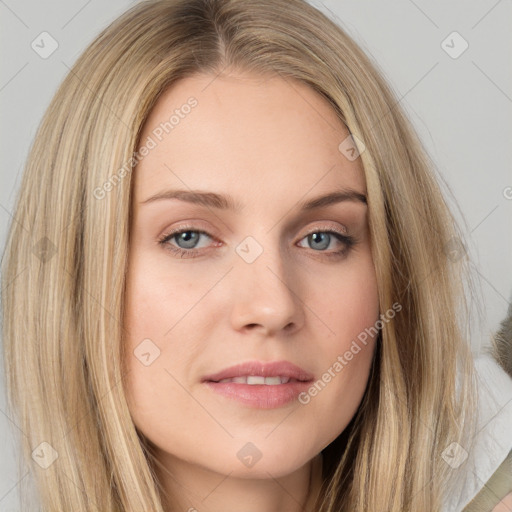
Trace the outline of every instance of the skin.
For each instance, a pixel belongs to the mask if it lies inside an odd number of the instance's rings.
[[[303,83],[278,77],[232,72],[219,76],[199,74],[178,81],[159,98],[144,127],[141,143],[193,95],[199,104],[139,162],[134,172],[133,212],[126,294],[126,393],[133,422],[154,448],[158,475],[170,497],[165,502],[167,509],[226,512],[299,511],[319,491],[315,483],[307,494],[314,457],[344,430],[358,408],[367,384],[375,340],[370,337],[366,346],[305,406],[296,400],[276,409],[256,409],[215,393],[200,381],[203,377],[240,362],[288,360],[312,373],[317,381],[346,351],[358,334],[375,323],[379,314],[376,276],[371,254],[366,203],[347,200],[308,212],[300,212],[298,203],[347,187],[366,195],[366,185],[360,157],[350,162],[337,147],[349,134],[327,101]],[[197,190],[228,194],[244,206],[240,213],[172,199],[141,202],[166,189]],[[182,257],[168,248],[192,250],[176,236],[162,245],[157,240],[183,225],[197,237],[196,257]],[[248,236],[252,236],[264,252],[250,264],[234,250]],[[147,367],[133,353],[145,338],[161,351]],[[256,446],[262,457],[251,468],[244,465],[236,454],[249,442]],[[354,237],[357,242],[338,258],[327,256],[348,247],[333,235],[325,241],[331,229]],[[308,230],[324,235],[313,241]],[[205,230],[209,235],[200,235],[193,230]]]
[[[492,512],[509,512],[512,508],[512,493],[510,493],[502,499],[493,509]]]

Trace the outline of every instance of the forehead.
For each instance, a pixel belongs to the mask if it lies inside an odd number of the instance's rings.
[[[351,161],[337,148],[349,134],[328,100],[300,81],[269,75],[259,75],[252,73],[232,73],[227,75],[196,74],[176,82],[160,96],[143,127],[139,148],[144,145],[153,147],[139,162],[135,171],[135,194],[137,199],[143,199],[165,187],[215,190],[219,191],[228,189],[235,196],[242,198],[282,200],[284,195],[288,197],[326,191],[343,186],[365,192],[364,174],[360,160]]]

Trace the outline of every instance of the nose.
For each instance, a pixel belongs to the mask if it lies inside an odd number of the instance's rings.
[[[265,249],[261,255],[252,263],[248,263],[241,258],[236,258],[235,267],[231,273],[233,288],[231,295],[232,299],[231,322],[234,329],[238,331],[259,331],[266,336],[276,335],[281,332],[288,335],[301,328],[304,322],[304,302],[300,295],[300,282],[293,273],[293,269],[284,261],[278,250],[273,251]]]

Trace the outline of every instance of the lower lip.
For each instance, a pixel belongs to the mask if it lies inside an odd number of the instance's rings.
[[[299,381],[289,382],[285,384],[271,385],[253,385],[230,382],[224,383],[209,381],[205,382],[211,389],[220,394],[252,407],[262,409],[270,409],[277,408],[296,400],[300,393],[307,390],[310,386],[312,382],[303,382]]]

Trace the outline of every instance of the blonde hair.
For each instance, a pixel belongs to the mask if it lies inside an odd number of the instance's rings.
[[[161,93],[180,79],[198,72],[216,74],[230,68],[276,74],[284,79],[303,81],[328,100],[344,124],[366,146],[361,156],[366,178],[370,229],[381,311],[387,311],[396,301],[403,306],[392,322],[384,324],[365,396],[355,417],[339,438],[324,450],[324,487],[317,504],[317,511],[438,511],[449,484],[451,468],[443,461],[442,452],[453,441],[467,447],[474,394],[471,351],[461,326],[466,312],[461,279],[464,275],[461,238],[436,181],[433,166],[399,104],[378,69],[340,26],[303,0],[149,0],[134,6],[100,33],[79,58],[56,93],[42,121],[28,158],[7,242],[3,266],[3,334],[10,409],[24,435],[20,440],[26,461],[30,463],[44,511],[162,511],[160,488],[145,442],[131,420],[124,393],[123,338],[123,300],[128,251],[133,158],[145,120]],[[46,470],[32,462],[32,451],[46,441],[59,456]]]

